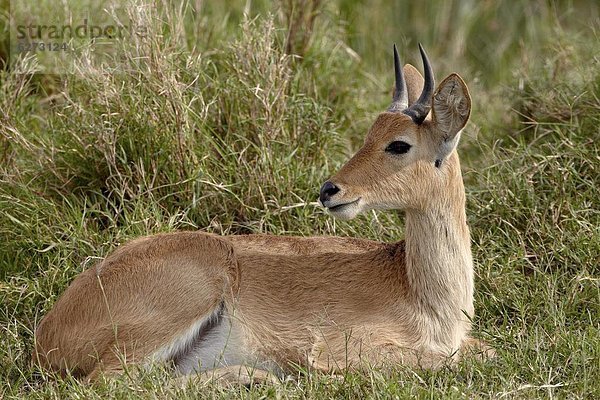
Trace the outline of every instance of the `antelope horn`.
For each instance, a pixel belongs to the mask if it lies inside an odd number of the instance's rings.
[[[398,52],[395,43],[393,46],[394,61],[395,79],[395,88],[393,97],[393,101],[388,110],[390,112],[399,112],[406,109],[408,106],[408,94],[407,89],[406,82],[404,78],[402,68],[400,64]]]
[[[424,86],[421,95],[413,105],[401,112],[411,117],[416,124],[421,124],[425,119],[431,109],[431,101],[435,86],[435,81],[433,71],[427,56],[421,44],[419,42],[419,47],[423,63],[424,73]]]

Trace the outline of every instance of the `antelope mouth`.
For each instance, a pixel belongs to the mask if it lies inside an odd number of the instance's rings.
[[[328,210],[328,211],[333,212],[341,211],[342,210],[346,207],[348,207],[357,204],[360,200],[360,198],[350,202],[344,203],[339,204],[331,206],[326,206]]]

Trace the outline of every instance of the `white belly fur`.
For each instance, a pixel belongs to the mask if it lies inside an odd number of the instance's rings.
[[[243,336],[239,324],[233,323],[234,318],[230,317],[227,310],[216,309],[212,314],[196,322],[187,330],[167,345],[155,352],[152,358],[153,361],[163,361],[174,360],[177,373],[181,375],[188,375],[222,367],[241,365],[266,370],[279,375],[282,371],[275,363],[267,360],[260,360],[254,355],[248,353],[244,344]],[[206,332],[201,332],[213,324]]]

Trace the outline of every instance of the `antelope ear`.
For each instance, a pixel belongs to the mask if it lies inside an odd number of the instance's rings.
[[[424,83],[424,79],[421,74],[413,65],[409,64],[405,64],[403,68],[403,73],[405,78],[408,94],[409,106],[415,103],[423,89]]]
[[[446,78],[441,82],[433,96],[432,103],[432,121],[436,144],[438,149],[435,162],[437,167],[453,151],[457,144],[460,136],[459,133],[464,127],[469,119],[471,108],[471,100],[467,86],[459,75],[453,73]]]

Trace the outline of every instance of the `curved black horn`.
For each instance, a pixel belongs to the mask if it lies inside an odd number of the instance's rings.
[[[406,109],[408,106],[408,95],[406,83],[403,74],[402,66],[400,64],[399,57],[396,46],[394,43],[393,48],[394,60],[395,82],[395,88],[393,97],[393,101],[388,110],[390,112],[399,112]]]
[[[435,81],[433,71],[426,54],[421,44],[419,42],[419,47],[423,63],[424,73],[424,86],[421,94],[417,101],[402,112],[410,116],[416,124],[421,124],[428,114],[431,109],[431,101],[435,86]]]

